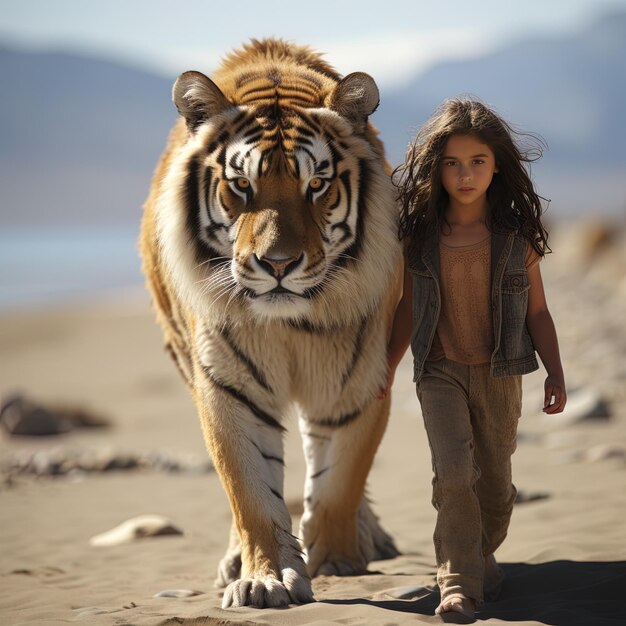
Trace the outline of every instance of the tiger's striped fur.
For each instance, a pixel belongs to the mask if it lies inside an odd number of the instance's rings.
[[[227,58],[211,80],[197,72],[185,72],[176,82],[172,96],[181,115],[155,173],[142,224],[140,244],[144,269],[168,349],[192,392],[200,417],[206,444],[227,493],[234,517],[230,545],[218,569],[218,583],[225,587],[223,606],[276,606],[313,600],[309,576],[364,571],[369,560],[397,554],[391,538],[381,529],[364,496],[366,478],[388,419],[389,401],[374,398],[386,378],[386,345],[399,292],[401,253],[397,237],[397,214],[382,145],[367,118],[378,105],[378,91],[371,77],[357,72],[342,79],[316,52],[278,40],[253,41]],[[289,415],[298,417],[307,465],[303,515],[300,528],[306,565],[283,498],[283,432]]]

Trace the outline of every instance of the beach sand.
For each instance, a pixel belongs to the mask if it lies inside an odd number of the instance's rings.
[[[203,466],[207,458],[193,404],[166,353],[144,290],[103,297],[93,301],[0,315],[0,389],[3,401],[17,392],[47,407],[77,407],[111,422],[109,428],[75,428],[64,434],[46,437],[0,436],[0,624],[189,625],[275,624],[288,626],[321,624],[378,625],[442,623],[433,614],[438,601],[432,535],[436,515],[430,503],[431,461],[411,378],[410,357],[405,357],[394,384],[391,419],[369,479],[368,493],[385,529],[393,535],[403,555],[391,560],[370,563],[368,575],[351,577],[317,577],[313,582],[316,603],[279,609],[220,609],[221,592],[213,587],[217,565],[227,545],[231,513],[217,475]],[[624,237],[586,224],[560,228],[553,239],[555,253],[542,262],[549,304],[558,328],[571,403],[562,417],[541,414],[543,369],[524,378],[524,406],[514,464],[514,480],[520,493],[507,539],[496,555],[507,576],[500,599],[478,607],[477,621],[488,624],[613,625],[626,624],[626,365]],[[120,545],[96,548],[89,539],[131,518],[146,514],[163,515],[184,534],[144,538]],[[285,494],[297,532],[305,470],[296,423],[290,423],[286,443],[287,470]],[[50,476],[51,460],[79,458],[117,459],[119,469],[84,471],[76,469],[62,476]],[[162,591],[182,589],[200,592],[192,597],[154,597]],[[124,470],[122,459],[153,459]],[[25,474],[26,458],[45,475]],[[178,472],[162,459],[179,459]]]

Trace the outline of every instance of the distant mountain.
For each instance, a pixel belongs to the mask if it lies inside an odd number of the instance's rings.
[[[601,164],[626,164],[626,151],[617,138],[626,139],[626,12],[617,12],[603,17],[583,31],[567,37],[555,38],[529,38],[515,42],[492,53],[475,59],[438,64],[397,90],[391,90],[384,94],[378,124],[394,160],[402,159],[402,153],[395,152],[410,139],[416,126],[424,122],[438,104],[448,97],[470,94],[493,106],[516,126],[541,134],[549,144],[546,160],[564,165],[596,163]]]
[[[125,227],[138,221],[156,161],[165,144],[168,130],[178,115],[171,102],[171,81],[110,62],[58,53],[26,53],[0,48],[0,82],[2,89],[0,100],[0,226],[92,226]]]
[[[518,129],[540,134],[549,145],[543,158],[531,169],[541,193],[552,200],[550,210],[553,215],[562,217],[586,213],[597,213],[625,217],[626,202],[626,11],[618,11],[604,16],[582,31],[567,37],[553,38],[528,38],[514,42],[490,54],[471,60],[441,63],[420,74],[403,87],[381,94],[380,115],[375,112],[374,121],[386,142],[390,158],[395,163],[401,162],[406,148],[418,128],[445,98],[469,94],[492,106]]]
[[[170,97],[172,81],[111,62],[58,53],[25,53],[0,47],[0,229],[46,227],[137,228],[152,172],[177,114]],[[583,31],[565,38],[525,38],[481,58],[437,64],[401,88],[382,90],[380,109],[373,115],[394,165],[399,162],[416,129],[445,97],[471,93],[494,107],[518,127],[541,134],[550,146],[544,158],[533,170],[544,194],[552,198],[555,214],[568,215],[588,210],[617,213],[626,207],[626,86],[626,12],[616,12],[600,19]]]

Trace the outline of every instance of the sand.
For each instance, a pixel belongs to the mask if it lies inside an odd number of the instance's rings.
[[[212,586],[217,566],[226,546],[230,521],[228,504],[216,473],[199,470],[197,460],[206,458],[195,409],[174,367],[161,348],[161,338],[143,290],[111,294],[89,301],[0,315],[0,391],[3,399],[18,391],[45,406],[78,406],[112,422],[107,429],[78,429],[53,437],[10,437],[4,433],[0,439],[0,459],[4,466],[17,455],[39,451],[40,455],[165,455],[192,460],[184,471],[172,472],[155,465],[126,470],[71,472],[61,477],[12,475],[4,467],[0,489],[0,625],[90,624],[185,625],[279,624],[284,625],[358,624],[377,625],[441,623],[433,614],[437,603],[432,535],[435,515],[430,503],[430,457],[411,378],[409,357],[403,361],[393,389],[392,417],[369,479],[369,494],[385,528],[393,535],[403,555],[391,560],[370,563],[368,576],[320,577],[313,581],[316,603],[282,609],[220,609],[221,592]],[[624,234],[607,241],[586,224],[562,229],[553,240],[556,253],[543,262],[550,307],[559,331],[572,409],[553,419],[541,414],[543,370],[524,378],[525,394],[518,449],[514,457],[514,478],[520,493],[508,538],[497,554],[507,577],[499,600],[480,606],[476,619],[487,624],[615,625],[626,623],[626,427],[625,394],[626,371]],[[144,538],[121,545],[93,547],[89,539],[135,516],[148,514],[166,516],[184,534]],[[304,469],[296,423],[288,424],[286,497],[297,529]],[[183,589],[200,593],[189,597],[154,597],[162,591]]]

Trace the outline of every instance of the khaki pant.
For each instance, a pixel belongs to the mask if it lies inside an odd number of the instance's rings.
[[[506,536],[516,494],[511,475],[511,456],[515,450],[518,420],[521,414],[521,376],[495,378],[491,376],[489,365],[463,365],[445,359],[426,363],[424,374],[416,387],[431,450],[434,476],[432,502],[438,513],[434,535],[434,542],[438,571],[437,575],[442,601],[454,593],[461,593],[478,601],[483,602],[484,557],[495,552]]]

